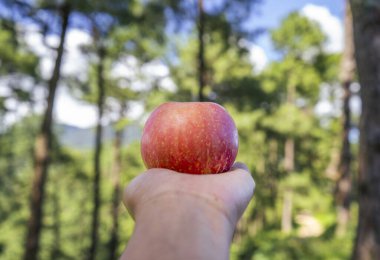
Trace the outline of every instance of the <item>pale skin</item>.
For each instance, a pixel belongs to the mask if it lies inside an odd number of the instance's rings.
[[[124,197],[124,203],[136,223],[133,234],[121,258],[131,260],[166,259],[164,260],[178,259],[221,260],[229,258],[229,248],[237,222],[242,215],[253,195],[255,183],[245,164],[236,163],[229,172],[218,174],[196,175],[179,173],[165,169],[151,169],[140,175],[131,182],[126,189]]]

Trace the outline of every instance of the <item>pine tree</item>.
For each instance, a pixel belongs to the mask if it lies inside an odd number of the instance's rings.
[[[351,129],[351,113],[350,106],[351,92],[350,87],[354,79],[355,67],[352,24],[352,16],[350,6],[348,1],[346,1],[345,22],[344,21],[345,33],[345,38],[343,54],[341,64],[340,81],[341,81],[344,93],[343,100],[343,136],[339,169],[340,175],[336,187],[337,218],[337,235],[340,236],[344,235],[347,228],[350,213],[351,193],[352,180],[351,173],[352,155],[349,137],[349,133]]]
[[[357,0],[350,1],[353,15],[355,53],[357,68],[361,90],[362,109],[360,123],[360,141],[359,164],[358,189],[359,203],[359,223],[357,229],[356,239],[353,254],[353,259],[367,260],[380,258],[380,190],[380,104],[379,100],[380,92],[380,84],[379,80],[380,66],[378,62],[380,58],[379,25],[379,18],[380,6],[377,1]]]
[[[66,35],[69,24],[69,20],[71,9],[69,4],[64,2],[56,8],[61,18],[60,39],[53,71],[50,79],[48,82],[48,87],[47,106],[45,110],[41,127],[35,143],[34,158],[34,174],[32,188],[30,207],[31,215],[28,223],[28,227],[24,259],[37,259],[38,257],[40,235],[42,226],[43,210],[45,187],[49,167],[52,142],[52,131],[53,117],[52,117],[56,92],[60,76],[62,60]]]

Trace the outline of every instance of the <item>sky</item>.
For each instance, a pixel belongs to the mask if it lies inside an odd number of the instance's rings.
[[[308,0],[310,1],[304,0],[285,1],[277,0],[262,0],[263,2],[259,4],[254,12],[256,14],[252,17],[252,21],[257,27],[272,28],[278,26],[283,18],[290,12],[300,10],[308,5],[312,5],[325,8],[334,16],[341,20],[343,19],[344,13],[344,0]]]
[[[298,11],[305,15],[312,20],[316,21],[321,27],[328,37],[328,41],[327,50],[333,52],[341,51],[343,44],[343,27],[344,5],[344,0],[334,0],[330,1],[314,0],[310,1],[302,0],[289,1],[273,0],[265,0],[260,4],[258,5],[250,19],[247,23],[252,25],[253,28],[262,28],[267,30],[256,38],[252,56],[251,57],[259,67],[259,71],[265,67],[266,63],[277,58],[277,53],[275,52],[271,43],[268,31],[279,26],[282,20],[292,11]]]
[[[328,40],[325,46],[325,50],[329,52],[338,52],[342,50],[343,44],[343,28],[344,0],[313,0],[309,1],[303,0],[286,1],[274,0],[262,0],[262,3],[255,8],[251,17],[247,22],[247,27],[254,28],[260,28],[268,30],[278,27],[281,23],[281,21],[289,12],[298,11],[312,20],[316,21],[328,37]],[[72,125],[83,128],[95,126],[96,121],[96,110],[94,106],[84,103],[73,98],[66,87],[61,85],[58,89],[54,113],[57,122]],[[91,42],[90,36],[82,31],[73,29],[68,32],[65,49],[66,51],[63,62],[63,75],[68,75],[73,74],[85,76],[87,63],[81,55],[79,48],[80,44]],[[257,37],[254,42],[249,43],[250,53],[250,59],[254,66],[254,73],[258,73],[263,70],[268,63],[278,57],[271,44],[268,32],[264,32]],[[42,45],[42,38],[33,28],[29,28],[29,32],[26,36],[28,42],[34,51],[42,57],[40,68],[42,76],[48,78],[52,69],[54,55]],[[156,61],[141,70],[146,74],[152,73],[151,77],[161,77],[163,86],[172,90],[174,83],[170,80],[168,69]],[[115,67],[115,74],[135,75],[135,71],[133,59],[127,57],[124,62]],[[128,116],[137,118],[142,114],[143,110],[138,104],[132,106]],[[52,45],[58,45],[58,37],[53,35],[48,37],[47,41]],[[16,120],[18,115],[16,114],[11,116],[7,120],[11,122]],[[328,104],[320,105],[322,111],[327,109]],[[136,81],[135,86],[140,87],[145,83]],[[43,105],[36,108],[42,111]],[[26,113],[24,109],[19,113]]]

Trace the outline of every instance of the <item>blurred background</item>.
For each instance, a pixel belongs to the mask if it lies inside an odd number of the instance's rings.
[[[237,160],[247,163],[257,183],[256,193],[238,226],[231,249],[231,259],[349,259],[352,253],[358,217],[357,184],[359,135],[358,124],[361,111],[360,87],[355,70],[351,13],[345,1],[304,0],[292,1],[256,0],[175,1],[133,0],[0,0],[0,259],[117,259],[130,238],[135,224],[120,202],[121,192],[128,182],[145,169],[141,159],[139,141],[144,122],[151,111],[161,103],[169,101],[213,101],[225,106],[236,122],[239,132],[240,146]]]

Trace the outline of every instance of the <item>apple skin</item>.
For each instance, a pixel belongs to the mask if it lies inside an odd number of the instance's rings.
[[[223,173],[230,170],[234,162],[238,152],[238,133],[234,121],[225,109],[221,106],[215,103],[207,102],[169,102],[161,105],[154,110],[148,119],[144,127],[141,142],[141,150],[142,158],[147,168],[164,168],[183,173],[198,174]]]

